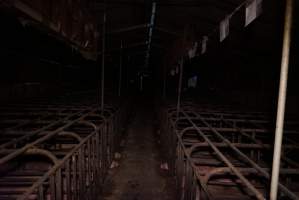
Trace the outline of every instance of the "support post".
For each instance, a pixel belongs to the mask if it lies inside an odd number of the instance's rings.
[[[180,108],[181,104],[181,93],[182,89],[183,73],[184,57],[183,55],[180,62],[180,72],[179,77],[178,90],[177,105],[177,117],[179,117]]]
[[[280,77],[279,93],[278,102],[277,114],[276,123],[275,140],[273,158],[272,170],[271,183],[270,196],[270,200],[276,200],[277,198],[278,187],[279,179],[280,161],[281,157],[281,151],[283,135],[284,122],[285,108],[287,89],[288,72],[289,58],[290,51],[291,35],[292,20],[293,8],[293,0],[286,0],[285,22],[284,29],[283,47],[282,52],[281,68]]]
[[[152,5],[151,19],[150,20],[148,37],[147,46],[147,51],[145,61],[145,68],[148,68],[149,62],[150,53],[152,42],[152,38],[154,25],[156,12],[156,2],[153,2]]]
[[[180,70],[179,68],[180,73],[179,78],[178,89],[177,106],[177,118],[179,118],[180,109],[181,105],[181,93],[182,89],[183,75],[184,58],[184,50],[186,38],[186,27],[185,27],[182,43],[182,48],[181,46],[182,50],[183,48],[182,55],[180,63]]]
[[[166,64],[163,64],[163,99],[166,100],[166,94],[167,80],[167,68]]]
[[[120,48],[120,56],[119,71],[119,81],[118,90],[118,94],[119,98],[121,96],[122,80],[122,58],[123,54],[122,56],[123,51],[122,53],[123,46],[123,42],[121,39]]]
[[[106,35],[106,10],[104,10],[103,19],[103,28],[102,32],[103,36],[102,39],[102,66],[101,83],[101,110],[103,113],[104,109],[104,100],[105,90],[104,92],[105,88],[105,51]]]

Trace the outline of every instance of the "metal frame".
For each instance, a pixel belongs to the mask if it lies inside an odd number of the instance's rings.
[[[68,199],[99,199],[99,192],[110,165],[114,157],[114,153],[116,146],[119,142],[124,121],[126,120],[124,107],[120,108],[105,105],[105,110],[101,112],[94,103],[86,102],[87,107],[83,101],[82,106],[78,106],[76,102],[67,106],[65,102],[51,104],[47,104],[42,103],[37,106],[23,104],[0,107],[1,112],[0,118],[5,120],[0,122],[1,139],[0,158],[1,169],[0,182],[0,198],[12,199],[36,199],[40,200],[49,198],[57,200]],[[37,156],[42,158],[37,159],[42,163],[37,163],[37,160],[31,159]],[[39,166],[37,169],[34,165]]]
[[[273,132],[268,126],[271,122],[269,115],[258,113],[246,113],[228,112],[228,110],[223,110],[201,106],[190,104],[182,104],[178,118],[176,107],[164,108],[161,116],[162,126],[162,138],[164,149],[172,174],[176,175],[177,185],[179,191],[180,199],[246,199],[250,198],[261,199],[269,199],[268,183],[270,183],[270,174],[271,164],[267,158],[272,154],[271,150],[272,144],[269,143],[269,138]],[[293,188],[297,186],[296,177],[298,178],[298,165],[297,161],[290,158],[289,150],[297,152],[299,148],[291,148],[297,146],[295,133],[298,129],[294,131],[290,131],[286,134],[288,138],[284,147],[284,151],[281,170],[283,178],[278,185],[282,195],[290,199],[299,199],[299,197],[289,187]],[[298,128],[299,122],[295,122],[291,121],[285,128]]]

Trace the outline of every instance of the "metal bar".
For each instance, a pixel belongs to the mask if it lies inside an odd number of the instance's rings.
[[[103,36],[102,41],[102,66],[101,83],[101,107],[102,113],[104,110],[104,105],[105,85],[105,56],[106,34],[106,9],[104,10],[103,19],[103,28],[102,32]]]
[[[55,155],[51,154],[53,153],[51,152],[50,151],[38,148],[34,148],[36,147],[29,149],[25,152],[25,154],[30,155],[37,155],[44,156],[51,160],[54,164],[57,164],[58,162],[58,160]]]
[[[67,160],[66,161],[65,167],[66,179],[66,183],[65,181],[66,187],[66,196],[67,198],[65,199],[70,200],[72,199],[71,196],[71,173],[70,175],[71,170],[70,163],[70,159],[69,159]]]
[[[55,178],[56,192],[56,196],[57,200],[61,200],[63,199],[63,195],[62,192],[63,192],[62,187],[63,183],[62,182],[62,177],[61,168],[57,170],[55,174]]]
[[[123,42],[121,39],[120,46],[120,54],[119,69],[119,78],[118,93],[119,98],[121,95],[122,78],[122,55],[123,57],[122,52],[123,54],[122,50],[123,46]]]
[[[166,95],[167,83],[167,68],[166,64],[163,64],[163,93],[162,91],[163,95],[162,93],[163,96],[164,101],[166,99]]]
[[[272,145],[267,144],[263,145],[257,144],[239,143],[232,143],[236,148],[249,149],[265,149],[269,150],[272,149]],[[189,141],[191,142],[185,141],[184,140],[184,144],[187,144],[194,145],[194,147],[208,147],[209,145],[208,143],[204,142],[200,143],[196,142]],[[227,144],[219,142],[214,142],[214,145],[220,148],[230,148]],[[295,147],[294,145],[289,145],[289,147],[287,148],[294,149],[294,148],[298,149],[299,147]]]
[[[78,188],[77,179],[78,181],[77,172],[77,163],[78,165],[77,158],[77,153],[76,151],[72,157],[72,166],[73,170],[72,168],[73,172],[73,191],[74,199],[78,199]]]
[[[180,73],[178,85],[178,90],[177,105],[177,117],[179,117],[179,115],[181,104],[181,96],[183,76],[183,71],[184,59],[182,56],[180,64]]]
[[[227,167],[219,167],[210,171],[205,174],[205,178],[206,182],[213,176],[218,174],[231,173],[231,170]],[[299,171],[296,169],[282,168],[281,171],[284,175],[298,175],[299,173]],[[255,168],[241,167],[236,168],[242,172],[251,173],[259,174],[258,173]],[[268,171],[272,170],[268,168],[263,168],[263,170]]]
[[[148,41],[147,41],[148,43],[146,56],[145,61],[145,68],[148,68],[149,62],[150,53],[152,42],[152,38],[154,25],[156,12],[156,2],[153,2],[152,5],[152,9],[150,22],[149,26]]]
[[[275,139],[273,156],[272,173],[271,179],[270,196],[270,200],[277,200],[277,195],[279,180],[280,161],[281,157],[281,150],[283,135],[284,121],[285,109],[287,89],[288,72],[289,58],[290,53],[291,35],[292,22],[293,6],[293,0],[286,0],[285,20],[283,45],[282,56],[281,66],[280,79],[279,93],[276,124]]]
[[[79,189],[78,187],[79,191],[79,199],[83,199],[84,194],[83,175],[84,172],[83,167],[84,166],[83,161],[84,163],[83,156],[83,152],[82,152],[84,148],[84,145],[82,145],[82,149],[81,147],[78,151],[78,183]]]
[[[39,188],[38,186],[38,200],[44,200],[44,192],[42,184]]]

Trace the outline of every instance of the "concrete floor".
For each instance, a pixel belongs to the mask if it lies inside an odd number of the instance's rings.
[[[155,134],[154,122],[155,116],[151,105],[144,106],[135,106],[136,113],[128,128],[124,147],[121,153],[122,158],[118,161],[120,166],[110,170],[104,189],[104,199],[107,200],[174,200],[175,193],[174,190],[174,180],[167,173],[169,172],[160,169],[161,162],[158,140]]]

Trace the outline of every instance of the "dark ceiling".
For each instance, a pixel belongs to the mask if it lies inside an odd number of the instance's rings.
[[[24,20],[24,13],[34,20],[40,15],[42,20],[34,26],[40,24],[44,26],[56,27],[58,35],[62,35],[62,40],[71,40],[71,45],[76,44],[80,49],[87,50],[91,54],[95,53],[95,47],[100,56],[102,51],[103,21],[103,14],[105,11],[107,16],[106,31],[106,54],[118,54],[122,43],[123,50],[129,55],[133,55],[146,62],[145,56],[150,48],[150,60],[157,55],[160,57],[167,54],[174,54],[167,56],[177,61],[177,55],[183,53],[189,45],[197,41],[200,42],[203,36],[209,35],[209,53],[218,52],[225,47],[230,51],[219,52],[228,56],[233,57],[237,55],[239,57],[245,57],[249,55],[262,56],[271,56],[277,52],[281,44],[284,7],[284,1],[262,0],[262,14],[252,23],[248,26],[244,28],[245,16],[245,6],[240,6],[245,4],[251,0],[173,0],[155,1],[156,7],[153,24],[151,26],[152,8],[154,1],[146,0],[91,0],[61,1],[58,3],[52,0],[36,1],[20,0],[13,1],[7,0],[2,0],[0,5],[11,5],[7,7],[14,7],[14,2],[20,2],[27,6],[26,12],[21,7],[23,13],[13,12]],[[235,12],[230,21],[230,35],[221,44],[219,41],[219,23],[228,15],[240,8]],[[95,46],[93,35],[86,30],[86,25],[90,23],[93,26],[87,30],[97,32],[97,36],[98,41]],[[190,43],[183,47],[176,44],[183,40],[184,35],[188,37]],[[151,38],[149,33],[152,28],[153,32]],[[20,10],[20,7],[15,5],[16,8]],[[298,23],[295,16],[295,24]],[[68,26],[72,21],[72,27]]]
[[[152,38],[151,55],[156,54],[163,54],[174,48],[175,41],[182,40],[185,31],[188,26],[187,32],[192,32],[192,41],[200,41],[204,35],[210,35],[210,45],[221,50],[221,46],[229,47],[230,56],[241,55],[246,56],[251,53],[258,56],[265,55],[272,55],[280,46],[284,12],[284,1],[263,0],[263,11],[260,17],[247,27],[244,27],[245,19],[245,6],[239,9],[232,17],[230,23],[230,33],[228,38],[220,44],[219,39],[219,22],[241,5],[249,1],[241,0],[184,0],[180,1],[176,0],[165,0],[163,1],[156,1],[156,12]],[[96,16],[99,28],[100,36],[102,36],[101,32],[103,11],[106,10],[107,16],[107,47],[109,53],[113,52],[117,53],[120,47],[121,40],[125,49],[131,53],[142,52],[138,54],[141,60],[145,56],[149,38],[150,21],[151,17],[152,1],[140,0],[135,0],[131,1],[127,0],[112,0],[108,1],[95,1],[95,5],[92,10]],[[102,45],[100,40],[99,46]]]

